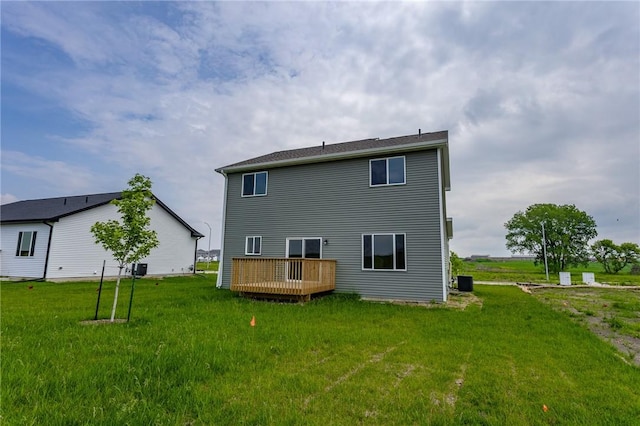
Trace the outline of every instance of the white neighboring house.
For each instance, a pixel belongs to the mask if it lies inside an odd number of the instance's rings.
[[[96,243],[90,229],[94,223],[112,219],[120,221],[121,215],[110,201],[121,198],[121,192],[21,201],[0,206],[0,276],[51,279],[93,277],[101,275],[103,261],[106,260],[105,276],[117,276],[118,266],[111,253]],[[147,214],[150,218],[150,228],[157,232],[159,244],[148,257],[139,261],[147,264],[147,275],[165,275],[194,273],[197,245],[197,239],[204,237],[154,196],[155,202]]]

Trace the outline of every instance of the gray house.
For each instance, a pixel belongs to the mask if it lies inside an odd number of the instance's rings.
[[[240,283],[254,282],[251,292],[259,292],[258,282],[275,282],[283,293],[294,282],[332,280],[333,287],[318,287],[319,291],[335,288],[335,291],[356,293],[367,299],[424,301],[446,301],[450,279],[448,241],[452,236],[452,221],[446,217],[446,192],[450,187],[448,131],[442,131],[381,139],[369,139],[276,152],[219,168],[217,172],[225,177],[222,247],[218,286],[232,289]],[[307,261],[306,266],[296,263],[301,259]]]

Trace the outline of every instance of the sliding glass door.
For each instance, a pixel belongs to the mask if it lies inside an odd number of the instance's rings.
[[[321,238],[288,238],[286,241],[286,252],[288,258],[297,259],[309,258],[310,259],[320,259],[322,242]],[[302,280],[303,277],[302,262],[289,262],[288,275],[289,280]]]

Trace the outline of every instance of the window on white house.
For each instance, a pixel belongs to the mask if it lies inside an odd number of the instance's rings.
[[[405,244],[406,234],[363,234],[362,239],[362,256],[363,261],[362,266],[364,270],[406,270],[406,255]]]
[[[243,174],[242,197],[257,196],[267,195],[267,182],[268,174],[265,170],[264,172],[260,172]]]
[[[261,242],[262,236],[246,236],[245,255],[261,255]]]
[[[370,186],[375,186],[398,185],[405,184],[406,179],[405,172],[405,156],[400,156],[398,157],[394,157],[370,160]]]
[[[34,256],[35,245],[37,232],[35,231],[28,231],[24,232],[19,232],[17,247],[16,252],[16,256],[27,257]]]

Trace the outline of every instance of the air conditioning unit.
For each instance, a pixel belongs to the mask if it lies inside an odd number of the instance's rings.
[[[136,264],[134,269],[135,273],[135,275],[139,277],[144,276],[147,274],[147,270],[148,264],[146,263],[139,263],[137,264]]]

